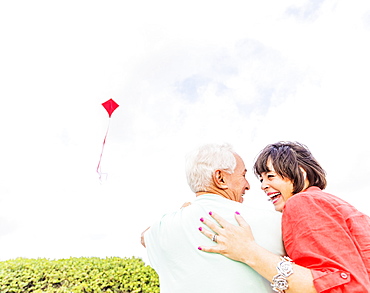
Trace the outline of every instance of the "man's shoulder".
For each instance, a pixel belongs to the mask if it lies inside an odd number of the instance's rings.
[[[261,219],[259,218],[268,219],[281,219],[281,212],[278,212],[274,210],[267,208],[258,207],[246,205],[242,204],[239,213],[243,215],[244,214],[248,217],[255,219]]]

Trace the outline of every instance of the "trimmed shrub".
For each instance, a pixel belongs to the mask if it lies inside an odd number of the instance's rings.
[[[159,282],[158,275],[150,266],[146,266],[142,260],[134,257],[130,258],[122,258],[114,257],[102,259],[93,257],[91,258],[74,258],[54,260],[42,259],[31,259],[19,258],[0,262],[0,293],[26,293],[30,292],[37,293],[45,292],[50,293],[98,293],[102,292],[119,293],[159,293]]]

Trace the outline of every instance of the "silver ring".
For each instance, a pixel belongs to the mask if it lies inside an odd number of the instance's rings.
[[[215,233],[212,238],[212,242],[213,241],[217,243],[217,236]]]

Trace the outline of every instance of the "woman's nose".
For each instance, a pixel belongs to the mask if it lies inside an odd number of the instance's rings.
[[[262,190],[266,190],[268,187],[268,186],[262,178],[261,181],[261,188]]]

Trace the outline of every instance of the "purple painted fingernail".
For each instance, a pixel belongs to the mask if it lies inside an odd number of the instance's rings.
[[[201,220],[199,221],[204,222],[204,219],[202,218],[199,219]]]
[[[209,215],[211,215],[212,217],[212,212],[210,210]]]
[[[200,247],[198,247],[198,250],[202,250],[202,248]]]
[[[239,215],[241,214],[237,211],[236,210],[235,214]]]
[[[202,231],[202,227],[197,228],[200,230],[198,231]]]

